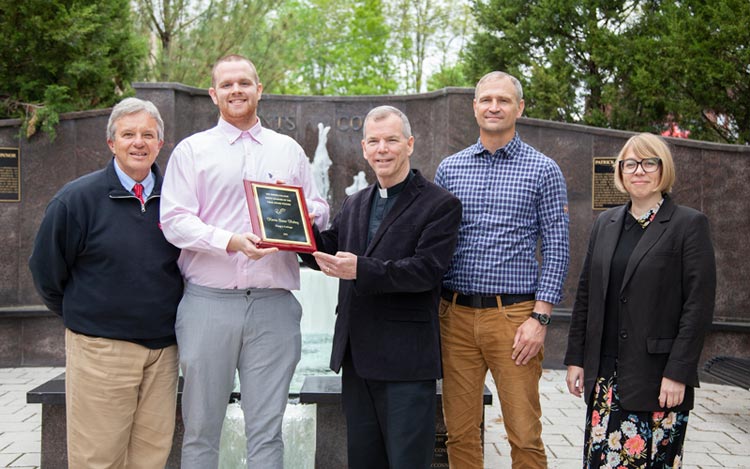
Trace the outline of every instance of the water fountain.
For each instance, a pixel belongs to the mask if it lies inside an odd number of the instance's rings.
[[[330,182],[328,172],[332,162],[326,147],[330,126],[326,126],[322,123],[318,123],[318,142],[311,165],[314,180],[321,196],[326,200],[330,202]]]
[[[351,185],[345,188],[345,192],[347,195],[351,195],[368,186],[368,181],[367,183],[365,172],[360,170],[357,175],[353,176],[353,181]]]

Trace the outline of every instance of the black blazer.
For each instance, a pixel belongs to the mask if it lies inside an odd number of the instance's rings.
[[[660,411],[658,400],[662,376],[687,384],[684,402],[675,410],[690,410],[693,406],[693,388],[699,386],[697,368],[705,335],[711,324],[714,308],[716,277],[714,253],[710,237],[708,220],[702,213],[690,208],[676,205],[667,194],[655,218],[644,233],[629,259],[620,293],[619,310],[617,379],[622,408],[632,411]],[[611,260],[619,238],[628,207],[622,206],[603,212],[595,222],[581,274],[571,320],[565,364],[584,367],[585,402],[590,401],[599,367],[605,304]]]
[[[376,188],[372,185],[346,198],[330,229],[320,233],[315,229],[317,249],[333,255],[340,250],[357,254],[357,280],[340,280],[337,315],[330,368],[339,373],[347,346],[351,349],[353,364],[359,376],[366,379],[398,381],[435,379],[441,377],[440,336],[438,313],[441,279],[448,268],[455,248],[461,215],[461,202],[447,191],[428,181],[418,171],[405,187],[368,246],[367,238],[372,199]],[[318,268],[312,256],[306,255],[302,259],[313,268]]]

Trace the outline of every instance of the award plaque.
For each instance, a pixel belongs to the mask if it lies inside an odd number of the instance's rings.
[[[281,250],[310,253],[316,251],[316,245],[303,192],[301,187],[287,185],[244,180],[244,184],[253,232],[262,239],[257,244],[259,248],[275,247]]]

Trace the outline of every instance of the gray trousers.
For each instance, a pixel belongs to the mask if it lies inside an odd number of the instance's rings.
[[[181,369],[185,380],[182,398],[182,414],[185,428],[182,451],[182,469],[209,469],[218,467],[220,437],[229,397],[233,386],[235,370],[239,371],[242,410],[245,418],[245,432],[247,440],[247,468],[283,469],[282,419],[288,399],[289,385],[301,353],[300,321],[302,312],[301,307],[290,291],[277,289],[223,290],[187,284],[177,312],[176,329]]]

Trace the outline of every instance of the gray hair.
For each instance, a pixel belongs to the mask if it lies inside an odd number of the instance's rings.
[[[391,115],[395,115],[401,119],[402,123],[402,133],[404,137],[409,138],[412,136],[411,126],[407,117],[402,111],[392,106],[386,105],[382,105],[374,108],[368,112],[364,121],[363,128],[363,138],[366,138],[366,126],[369,121],[379,121]]]
[[[142,112],[146,112],[156,120],[158,129],[158,137],[159,141],[164,141],[164,123],[157,108],[152,102],[132,97],[124,99],[114,106],[108,120],[107,131],[107,140],[115,141],[116,125],[117,121],[124,116]]]
[[[499,71],[493,71],[484,75],[478,82],[475,88],[475,100],[478,96],[478,91],[481,85],[488,81],[494,80],[498,80],[506,78],[510,79],[511,82],[515,88],[518,102],[520,102],[523,98],[523,89],[521,84],[519,80],[513,76],[505,72]]]

